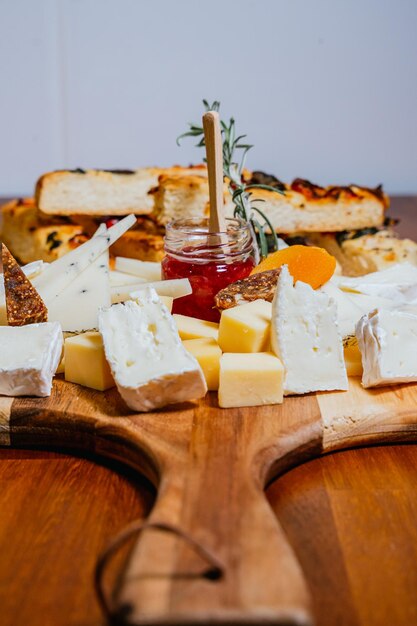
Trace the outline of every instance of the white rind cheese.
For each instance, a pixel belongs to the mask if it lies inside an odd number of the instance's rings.
[[[337,309],[337,313],[338,325],[342,338],[354,335],[356,325],[362,314],[363,314],[361,308],[352,300],[351,295],[338,288],[332,281],[329,281],[318,290],[324,293],[336,303]]]
[[[99,312],[99,329],[102,334],[106,357],[119,391],[129,408],[138,411],[150,411],[169,404],[198,399],[205,395],[207,388],[203,373],[196,359],[186,351],[182,344],[172,317],[166,307],[162,304],[154,290],[149,288],[142,291],[137,302],[129,301],[124,304],[118,304]]]
[[[333,281],[344,291],[376,297],[389,299],[397,305],[416,302],[417,300],[417,267],[408,263],[404,263],[395,265],[387,269],[354,278],[350,277],[333,277]]]
[[[36,396],[43,397],[51,395],[52,380],[61,359],[63,344],[63,334],[60,326],[56,321],[16,327],[4,326],[0,328],[0,394],[8,396]]]
[[[335,303],[325,293],[313,290],[308,284],[298,281],[294,286],[292,277],[289,273],[287,266],[283,266],[279,277],[272,307],[271,341],[274,352],[281,360],[285,368],[284,394],[302,394],[315,391],[336,390],[346,390],[348,386],[347,377],[343,354],[343,346],[337,323],[337,312]]]
[[[362,359],[363,370],[362,383],[365,388],[378,386],[417,381],[417,309],[409,307],[391,310],[377,309],[361,318],[356,327],[356,334]]]

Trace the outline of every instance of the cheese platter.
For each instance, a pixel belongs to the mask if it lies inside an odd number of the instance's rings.
[[[234,140],[234,122],[220,124],[215,102],[201,129],[193,126],[192,137],[205,132],[208,165],[159,175],[158,183],[166,185],[166,175],[181,186],[199,175],[198,190],[206,184],[209,204],[192,196],[172,221],[172,200],[149,216],[149,197],[142,216],[131,210],[128,200],[136,183],[143,192],[145,175],[137,172],[61,172],[42,177],[36,186],[36,199],[3,207],[2,273],[0,287],[0,446],[46,446],[85,451],[120,460],[146,476],[158,489],[158,499],[147,523],[126,528],[98,561],[96,582],[99,598],[108,617],[127,624],[312,624],[311,602],[301,567],[264,497],[265,486],[275,477],[306,460],[347,447],[417,439],[417,268],[411,254],[378,257],[374,249],[372,272],[346,272],[336,256],[307,237],[321,228],[328,211],[338,208],[332,223],[335,237],[356,240],[388,227],[385,215],[388,199],[381,189],[370,190],[356,186],[322,188],[298,179],[289,187],[266,175],[248,173],[242,166],[248,147]],[[58,230],[50,237],[48,255],[26,257],[11,225],[27,209],[57,227],[72,218],[92,228],[75,242],[58,244]],[[148,258],[143,244],[152,229],[144,228],[138,255],[118,255],[115,250],[132,250],[129,234],[141,231],[144,219],[153,221],[163,235],[164,258]],[[140,535],[111,592],[106,582],[107,564],[113,553],[134,534]],[[116,207],[113,216],[99,216],[98,204],[104,193]],[[262,211],[255,206],[252,193],[268,194]],[[72,207],[84,202],[88,216],[74,215]],[[243,157],[238,167],[230,154],[243,148]],[[21,229],[26,245],[37,230],[35,225],[29,233]],[[233,214],[227,214],[228,202],[235,202]],[[351,235],[345,235],[350,216]],[[156,172],[147,172],[154,184]]]

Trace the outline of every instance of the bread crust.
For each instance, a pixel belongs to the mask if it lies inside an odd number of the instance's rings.
[[[207,177],[207,170],[204,164],[189,167],[175,166],[168,168],[158,168],[152,167],[133,170],[59,170],[44,174],[37,182],[35,192],[35,200],[40,210],[47,214],[64,215],[86,214],[91,215],[107,215],[122,216],[131,213],[145,216],[153,211],[153,199],[149,192],[158,183],[158,179],[161,174],[187,176],[196,174]]]

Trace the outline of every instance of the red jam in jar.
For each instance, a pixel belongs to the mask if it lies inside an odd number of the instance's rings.
[[[248,224],[239,219],[227,219],[227,233],[209,234],[208,219],[191,218],[176,220],[167,225],[165,239],[165,256],[162,262],[162,278],[166,279],[189,278],[193,291],[191,295],[175,299],[173,305],[173,312],[218,323],[221,315],[215,307],[214,297],[219,291],[234,282],[248,276],[255,265],[252,235]]]

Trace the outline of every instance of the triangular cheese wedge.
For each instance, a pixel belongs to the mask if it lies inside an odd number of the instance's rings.
[[[7,321],[10,326],[19,326],[36,323],[45,322],[48,320],[48,311],[42,299],[7,248],[3,243],[2,246],[2,260],[4,279],[4,284],[6,301]]]

